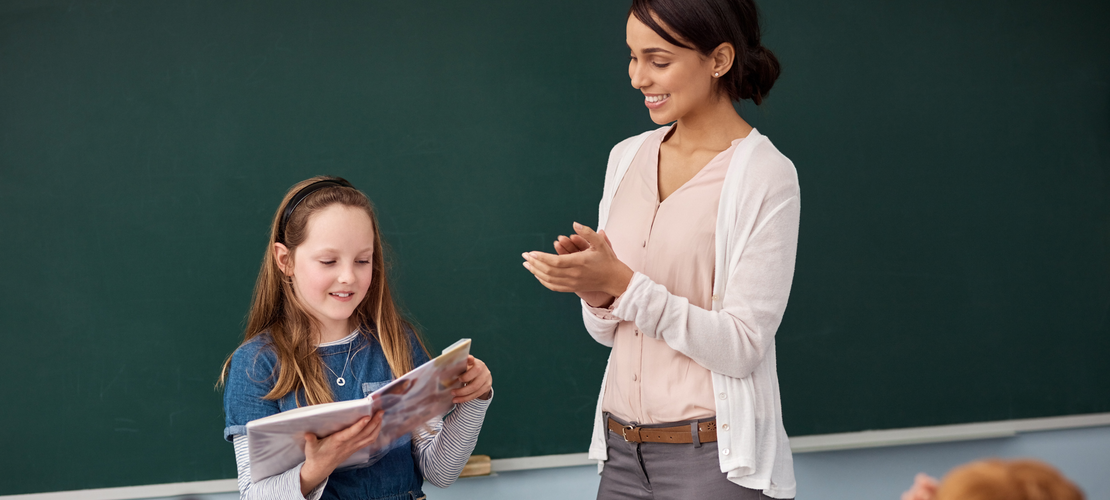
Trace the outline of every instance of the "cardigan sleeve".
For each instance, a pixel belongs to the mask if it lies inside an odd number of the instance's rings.
[[[614,343],[614,336],[620,319],[611,312],[619,303],[619,299],[613,305],[607,308],[596,308],[591,306],[583,300],[581,300],[583,318],[583,322],[589,334],[599,343],[608,347],[612,347]]]
[[[744,246],[741,258],[729,277],[720,310],[711,311],[690,304],[686,298],[669,293],[664,286],[653,282],[645,275],[636,273],[613,313],[616,317],[633,322],[646,337],[664,340],[668,345],[711,371],[739,379],[750,375],[762,361],[765,353],[773,344],[773,339],[785,311],[793,276],[801,202],[795,191],[793,195],[771,208],[755,228]]]

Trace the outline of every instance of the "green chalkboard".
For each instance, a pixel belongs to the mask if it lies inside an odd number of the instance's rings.
[[[235,477],[231,446],[222,440],[222,395],[213,388],[221,362],[237,346],[272,212],[288,186],[314,174],[344,175],[375,200],[392,257],[396,292],[435,350],[466,336],[494,371],[497,393],[476,452],[499,458],[584,452],[607,351],[584,334],[575,297],[544,290],[519,264],[521,251],[545,248],[575,220],[594,225],[607,150],[624,137],[653,127],[625,73],[624,20],[628,1],[517,2],[53,1],[0,1],[0,255],[5,286],[0,287],[1,450],[0,495]],[[1104,2],[1039,3],[867,1],[763,3],[767,42],[783,63],[784,73],[765,105],[742,110],[798,166],[803,194],[802,230],[794,292],[777,342],[786,426],[793,435],[1110,411],[1110,96],[1110,7]]]

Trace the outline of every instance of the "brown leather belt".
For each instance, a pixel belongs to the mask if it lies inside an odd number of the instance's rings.
[[[630,425],[622,425],[611,418],[607,418],[608,429],[629,442],[638,443],[648,442],[661,443],[692,444],[693,440],[691,425],[658,428],[654,427],[642,427]],[[717,441],[716,430],[716,421],[698,422],[698,435],[700,443]]]

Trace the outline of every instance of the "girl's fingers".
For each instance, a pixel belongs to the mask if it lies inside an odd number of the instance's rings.
[[[459,376],[459,380],[464,384],[468,384],[472,382],[481,375],[481,370],[475,367],[473,367],[465,372]]]
[[[453,396],[452,402],[457,404],[471,400],[487,393],[492,385],[492,381],[491,380],[478,384],[473,384],[463,388],[466,392]]]
[[[481,367],[474,367],[464,372],[458,377],[458,381],[463,382],[464,386],[468,386],[476,381],[480,376],[482,378],[485,366]],[[466,389],[462,387],[454,390]]]
[[[382,412],[378,411],[372,418],[368,418],[367,426],[366,424],[359,433],[351,437],[350,442],[354,449],[361,449],[370,444],[377,439],[379,433],[381,428],[382,418]]]
[[[468,356],[468,368],[464,373],[460,375],[459,380],[466,384],[471,382],[487,371],[486,366],[482,361],[472,356]]]
[[[340,437],[341,440],[346,440],[360,433],[367,425],[371,419],[370,417],[362,417],[348,428],[337,433]]]
[[[470,369],[460,376],[460,381],[464,382],[464,386],[453,390],[453,403],[458,403],[467,401],[486,393],[492,385],[492,376],[485,363],[478,359],[471,356],[468,361],[472,360],[473,364]]]

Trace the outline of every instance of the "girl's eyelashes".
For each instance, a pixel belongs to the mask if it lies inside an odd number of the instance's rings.
[[[336,262],[334,260],[326,261],[321,260],[320,263],[326,265],[330,265],[335,263]]]

